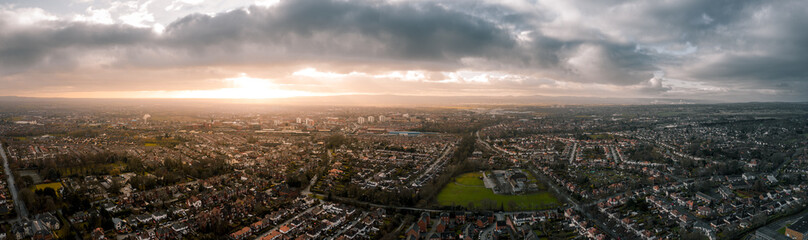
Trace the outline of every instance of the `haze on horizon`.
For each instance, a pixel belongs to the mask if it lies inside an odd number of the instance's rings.
[[[507,1],[301,0],[218,1],[186,0],[91,1],[87,0],[0,0],[0,96],[91,98],[215,98],[254,99],[344,95],[473,96],[553,96],[611,98],[671,98],[730,102],[751,101],[808,101],[808,31],[803,26],[808,20],[808,2],[797,0],[771,1],[736,0],[708,1],[589,1],[511,0]]]

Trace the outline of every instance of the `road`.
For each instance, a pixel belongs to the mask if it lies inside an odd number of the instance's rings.
[[[19,196],[10,167],[8,161],[3,145],[0,142],[0,155],[2,155],[5,173],[8,177],[7,184],[8,182],[8,187],[11,192],[13,201],[15,203],[15,207],[18,214],[18,219],[27,219],[29,214],[26,207],[24,202],[20,200]]]
[[[426,181],[422,180],[425,176],[429,176],[440,164],[445,162],[447,159],[445,158],[449,155],[448,154],[452,152],[454,148],[453,145],[447,145],[444,150],[442,154],[434,163],[429,166],[427,170],[422,173],[418,178],[415,178],[414,182],[416,182],[416,184],[421,185]]]
[[[301,191],[301,195],[306,196],[307,196],[313,193],[310,190],[312,186],[316,183],[318,179],[318,175],[315,175],[310,181],[310,182],[306,188]]]

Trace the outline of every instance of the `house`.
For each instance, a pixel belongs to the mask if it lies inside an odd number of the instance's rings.
[[[152,214],[152,219],[155,221],[161,221],[166,219],[167,218],[167,214],[165,212],[161,211]]]
[[[276,230],[271,231],[268,235],[260,239],[263,240],[274,240],[284,235],[280,232]]]
[[[169,239],[173,233],[173,231],[168,227],[161,227],[155,230],[155,235],[157,239]]]
[[[709,204],[710,203],[716,200],[712,197],[706,194],[701,192],[697,192],[696,195],[697,198]]]
[[[441,219],[435,228],[435,232],[439,233],[443,233],[447,229],[448,225],[447,222]]]
[[[107,212],[114,212],[116,208],[116,205],[112,203],[106,203],[102,204],[102,206]]]
[[[179,222],[181,223],[176,223],[171,225],[171,229],[175,232],[180,235],[184,235],[188,233],[188,224],[183,222]]]
[[[195,196],[191,196],[186,202],[188,207],[198,208],[202,207],[202,201],[198,198]]]
[[[520,214],[513,215],[513,222],[517,224],[518,225],[529,223],[533,220],[533,216],[529,215],[531,214],[522,213],[518,213]]]
[[[136,218],[138,222],[145,224],[148,223],[153,220],[151,215],[145,214],[140,214],[142,215],[138,215],[134,218]]]
[[[495,229],[496,231],[500,231],[505,230],[508,226],[506,222],[504,221],[497,221],[496,224]]]
[[[423,212],[417,223],[417,224],[419,227],[421,232],[426,232],[428,228],[429,224],[429,213]]]
[[[795,222],[791,225],[786,228],[786,230],[785,235],[795,240],[804,240],[808,239],[808,238],[805,237],[808,236],[808,215],[805,215],[797,221]]]
[[[112,220],[114,227],[118,232],[122,232],[125,228],[125,225],[122,219],[118,218],[112,218]]]
[[[440,220],[444,222],[448,223],[450,219],[450,214],[446,212],[442,212],[440,215]]]
[[[767,180],[768,182],[773,184],[778,182],[776,178],[772,175],[767,175]]]
[[[48,229],[52,231],[57,230],[61,228],[61,221],[56,218],[52,213],[45,213],[39,215],[38,218]]]
[[[249,227],[245,227],[231,234],[231,239],[237,239],[235,240],[243,239],[247,237],[251,234],[251,231]]]
[[[729,199],[733,197],[734,196],[733,192],[729,188],[725,186],[720,186],[722,187],[719,187],[718,191],[724,199]]]
[[[417,239],[420,237],[420,233],[422,232],[418,224],[413,224],[406,232],[406,236],[408,239],[411,238]]]
[[[33,233],[28,235],[30,235],[34,239],[53,239],[54,237],[52,232],[43,224],[41,220],[35,220],[30,222],[30,229]]]
[[[282,225],[279,229],[281,233],[286,234],[290,232],[290,231],[294,229],[288,226],[290,225],[286,224],[288,225]]]
[[[99,240],[106,239],[106,238],[104,235],[103,229],[101,228],[95,228],[91,234],[91,238],[95,240]]]

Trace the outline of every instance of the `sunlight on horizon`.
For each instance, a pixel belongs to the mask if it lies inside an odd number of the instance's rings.
[[[287,90],[279,89],[277,84],[272,83],[270,80],[250,77],[245,73],[241,73],[238,77],[223,79],[233,86],[232,87],[213,90],[192,90],[173,92],[167,92],[166,97],[173,98],[201,98],[224,99],[260,99],[283,98],[311,96],[317,96],[321,95],[305,91]]]

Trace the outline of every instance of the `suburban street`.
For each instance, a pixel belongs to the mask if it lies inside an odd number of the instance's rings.
[[[8,178],[7,181],[9,189],[12,195],[12,198],[14,202],[16,207],[15,207],[18,214],[18,219],[24,219],[28,218],[28,212],[24,202],[19,199],[19,194],[17,190],[11,170],[9,166],[8,160],[2,143],[0,143],[0,155],[2,155],[4,168],[4,171]]]

